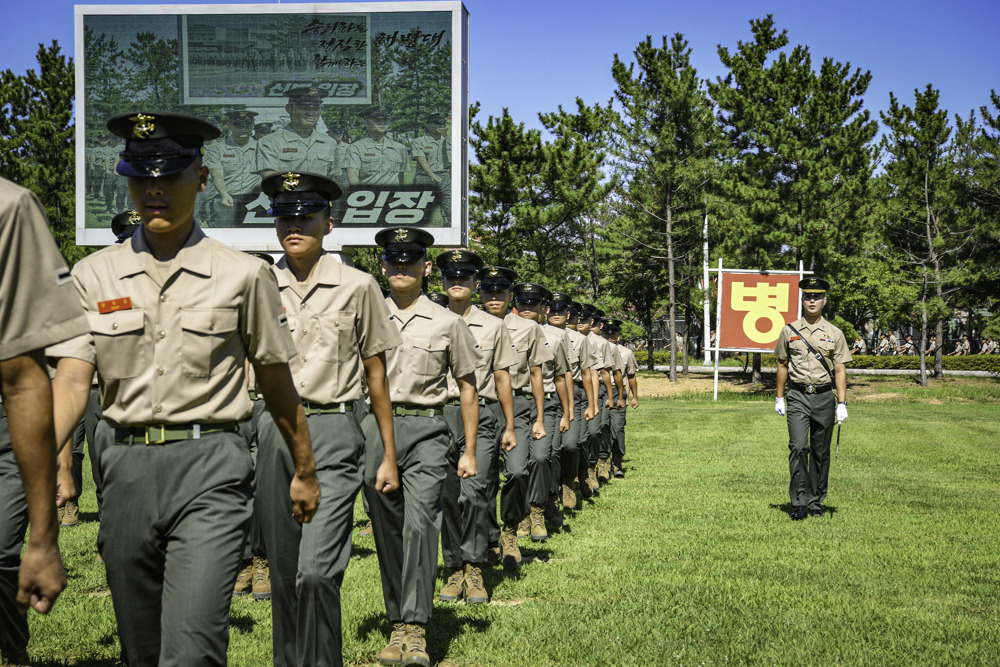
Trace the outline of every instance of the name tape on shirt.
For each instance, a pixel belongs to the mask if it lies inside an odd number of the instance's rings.
[[[57,286],[61,286],[68,283],[72,281],[72,276],[70,270],[67,268],[60,268],[55,270],[56,282]]]
[[[100,314],[106,314],[118,311],[132,309],[132,301],[130,297],[123,297],[121,298],[98,302],[98,310]]]
[[[288,327],[288,319],[286,314],[282,313],[277,317],[279,327]]]
[[[801,336],[791,336],[789,339],[789,341],[801,340]]]

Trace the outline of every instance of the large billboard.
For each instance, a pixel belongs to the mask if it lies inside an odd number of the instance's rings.
[[[109,228],[112,216],[131,207],[126,179],[113,171],[125,142],[106,131],[106,119],[122,113],[160,111],[189,113],[218,125],[223,135],[206,146],[204,162],[210,173],[207,189],[199,198],[195,217],[210,236],[237,248],[280,251],[259,178],[274,173],[320,172],[336,181],[344,193],[334,205],[335,227],[328,248],[374,245],[374,234],[385,225],[414,224],[428,229],[440,245],[467,244],[468,14],[460,1],[265,5],[76,6],[77,170],[77,242],[82,245],[107,245],[116,241]]]
[[[765,274],[722,270],[719,303],[719,325],[718,346],[722,350],[762,352],[773,351],[783,327],[799,318],[798,284],[802,274],[776,273]]]

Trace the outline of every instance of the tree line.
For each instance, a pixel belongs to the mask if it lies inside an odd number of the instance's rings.
[[[626,337],[646,337],[665,324],[672,379],[688,359],[675,334],[693,331],[708,286],[702,285],[703,245],[707,239],[712,267],[720,257],[729,268],[795,270],[799,264],[832,282],[828,314],[849,335],[903,327],[919,329],[922,347],[932,332],[944,341],[944,324],[958,309],[968,312],[967,328],[1000,338],[1000,316],[995,314],[1000,272],[1000,96],[990,90],[990,104],[959,116],[939,107],[939,92],[931,83],[907,96],[891,94],[888,107],[876,120],[864,104],[872,73],[826,57],[815,63],[808,46],[794,45],[769,15],[750,22],[750,39],[716,49],[726,74],[711,80],[699,78],[683,33],[642,40],[628,59],[615,55],[610,67],[616,84],[609,101],[538,113],[541,130],[528,128],[507,111],[483,118],[477,103],[470,110],[470,234],[472,246],[488,261],[516,268],[520,276],[606,305],[626,322]],[[39,70],[18,76],[7,70],[0,75],[0,174],[39,192],[64,253],[72,263],[87,251],[73,245],[73,66],[56,44],[38,49]],[[933,368],[940,373],[940,347]]]

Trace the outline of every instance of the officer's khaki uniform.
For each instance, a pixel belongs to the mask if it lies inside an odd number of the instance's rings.
[[[329,136],[314,129],[308,137],[302,137],[286,127],[262,138],[257,143],[255,158],[255,172],[274,171],[281,173],[289,171],[303,171],[325,176],[332,179],[337,177],[341,168],[337,161],[338,149],[337,142]]]
[[[390,297],[386,299],[391,321],[401,334],[403,344],[387,353],[388,380],[394,409],[394,428],[401,488],[389,494],[378,493],[374,488],[377,470],[382,460],[382,438],[367,439],[363,489],[368,498],[379,564],[386,613],[390,621],[425,625],[431,617],[437,568],[437,548],[441,518],[441,497],[452,437],[442,414],[448,395],[447,373],[459,378],[474,372],[479,361],[475,341],[464,320],[421,295],[408,311],[399,310]]]
[[[529,513],[529,498],[542,498],[541,505],[547,500],[547,476],[545,463],[550,445],[544,439],[535,440],[532,434],[532,427],[538,416],[530,379],[530,368],[553,361],[554,354],[543,331],[538,323],[509,312],[504,320],[518,357],[517,363],[509,369],[514,400],[515,432],[518,444],[512,451],[502,453],[504,464],[504,483],[501,493],[501,521],[507,526],[516,527]]]
[[[33,192],[0,178],[0,300],[0,360],[9,360],[84,333],[87,329],[87,321],[73,289],[69,271],[52,238],[43,209]],[[0,402],[0,651],[16,654],[25,648],[28,642],[27,618],[17,610],[16,601],[20,556],[28,519],[27,507],[20,475],[11,446],[4,407]]]
[[[288,489],[294,475],[294,464],[273,418],[267,412],[261,417],[257,499],[271,571],[274,665],[342,665],[340,586],[350,558],[354,502],[361,486],[364,440],[354,406],[362,397],[363,359],[385,352],[401,343],[374,278],[337,261],[332,255],[322,254],[307,283],[299,283],[283,257],[272,267],[299,355],[289,363],[294,382],[306,410],[322,501],[310,524],[299,524],[293,517]]]
[[[598,378],[598,412],[588,425],[590,451],[588,456],[591,467],[596,465],[597,461],[610,458],[610,431],[604,426],[610,423],[610,410],[606,407],[607,391],[600,372],[605,369],[611,376],[611,383],[613,388],[613,370],[615,363],[608,341],[592,330],[588,335],[588,339],[599,361],[599,368],[594,368]]]
[[[542,364],[543,382],[544,390],[547,396],[545,403],[545,420],[546,436],[542,440],[548,442],[545,471],[546,477],[545,495],[541,500],[529,494],[529,505],[544,507],[550,496],[558,494],[562,477],[560,463],[563,435],[559,430],[560,421],[564,415],[561,401],[556,390],[555,380],[556,376],[563,376],[571,370],[570,356],[572,349],[564,330],[545,323],[542,328],[553,354],[553,360]],[[573,385],[566,385],[566,391],[573,392]]]
[[[465,431],[460,409],[458,384],[449,377],[449,400],[444,415],[454,439],[444,485],[441,541],[443,562],[447,568],[454,570],[466,563],[480,564],[485,562],[491,529],[490,512],[496,515],[495,496],[490,496],[491,469],[493,475],[498,474],[499,444],[498,430],[502,438],[504,419],[498,400],[494,371],[507,370],[518,361],[508,332],[502,321],[473,306],[463,317],[478,345],[478,361],[475,373],[480,402],[478,435],[476,449],[477,475],[466,479],[458,478],[457,462],[465,450]]]
[[[575,477],[577,477],[582,458],[586,459],[585,455],[580,457],[584,450],[588,423],[584,416],[588,404],[586,392],[584,388],[582,372],[585,369],[592,369],[597,360],[592,354],[588,337],[573,329],[565,328],[570,345],[570,362],[574,383],[574,407],[575,419],[571,422],[569,431],[563,435],[563,445],[560,466],[563,484],[572,486]]]
[[[225,664],[228,639],[229,604],[249,521],[253,471],[246,442],[236,431],[236,423],[252,415],[243,371],[245,360],[262,365],[285,364],[295,353],[273,276],[264,262],[207,238],[197,224],[174,260],[156,263],[140,230],[125,244],[111,246],[80,261],[72,273],[90,325],[90,332],[50,351],[54,356],[75,358],[94,363],[100,375],[103,417],[115,429],[114,442],[100,456],[104,500],[99,546],[104,558],[122,645],[130,665]],[[156,444],[172,427],[188,437]],[[126,298],[132,301],[122,310],[99,311]]]
[[[246,207],[260,195],[261,178],[256,169],[257,140],[250,138],[245,145],[241,146],[228,134],[224,139],[220,138],[205,147],[204,165],[211,170],[221,170],[228,195],[232,197],[233,203],[231,207],[222,206],[221,199],[217,197],[212,211],[214,227],[234,227],[242,223],[248,211]]]
[[[347,146],[344,151],[345,169],[358,169],[358,184],[363,185],[399,185],[401,176],[408,166],[409,156],[404,145],[385,136],[381,142],[376,142],[367,136]]]
[[[788,381],[785,394],[787,420],[789,435],[790,502],[794,507],[805,506],[812,510],[819,509],[827,493],[830,458],[830,443],[834,426],[837,397],[831,374],[835,365],[849,363],[852,358],[842,331],[822,317],[811,327],[803,317],[791,324],[800,334],[793,334],[788,326],[783,327],[775,348],[775,354],[779,361],[788,361]],[[824,356],[826,367],[810,353],[800,336],[804,336],[813,348]]]
[[[612,460],[613,464],[619,468],[622,468],[622,461],[625,454],[625,437],[626,415],[628,408],[629,391],[628,378],[636,376],[637,364],[633,352],[623,345],[611,343],[621,361],[623,384],[624,407],[617,409],[618,392],[617,388],[613,383],[613,399],[615,403],[615,407],[611,412]]]
[[[427,134],[416,138],[411,141],[411,150],[414,161],[419,156],[423,157],[427,165],[441,181],[435,185],[438,191],[438,204],[442,217],[446,222],[450,220],[451,206],[451,180],[449,162],[451,155],[451,138],[447,132],[437,139]],[[434,184],[430,176],[425,173],[418,161],[413,180],[413,184]]]

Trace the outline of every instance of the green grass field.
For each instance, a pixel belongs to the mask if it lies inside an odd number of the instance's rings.
[[[997,382],[980,381],[981,391],[968,390],[968,383],[930,396],[902,389],[896,398],[854,404],[843,428],[839,458],[833,461],[825,516],[790,522],[787,489],[787,433],[769,398],[724,393],[717,404],[702,395],[646,400],[629,417],[625,480],[616,480],[567,522],[570,527],[538,549],[521,542],[534,561],[515,571],[497,568],[486,573],[493,600],[487,606],[437,603],[429,634],[431,656],[442,665],[960,665],[1000,665],[1000,426]],[[71,581],[50,617],[31,615],[31,656],[43,665],[113,665],[119,652],[111,601],[96,554],[96,508],[91,486],[80,502],[87,524],[62,531],[61,543]],[[371,665],[387,634],[373,540],[355,537],[355,553],[343,588],[345,661],[358,665]],[[230,665],[270,665],[270,605],[240,598],[232,606]]]

